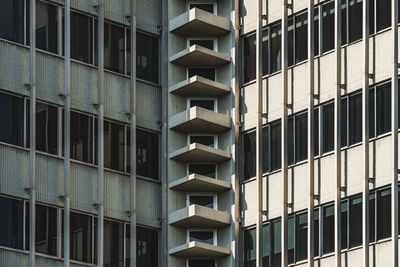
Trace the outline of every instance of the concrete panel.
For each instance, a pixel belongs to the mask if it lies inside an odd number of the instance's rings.
[[[29,253],[25,252],[23,253],[5,249],[0,249],[0,266],[14,267],[29,266]]]

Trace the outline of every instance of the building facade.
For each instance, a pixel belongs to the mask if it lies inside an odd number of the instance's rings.
[[[0,266],[129,266],[148,267],[357,266],[398,266],[398,193],[398,143],[398,36],[391,29],[398,26],[398,3],[394,0],[278,0],[263,1],[239,0],[167,0],[1,0],[0,5],[0,209]]]

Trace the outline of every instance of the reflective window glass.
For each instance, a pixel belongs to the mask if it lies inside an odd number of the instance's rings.
[[[281,70],[281,25],[280,23],[270,27],[270,35],[271,45],[270,43],[271,49],[270,47],[271,51],[270,73],[273,73],[278,71]]]
[[[334,251],[334,206],[332,205],[328,205],[330,206],[323,207],[323,232],[322,236],[323,240],[323,254],[326,254]]]
[[[40,1],[36,1],[36,47],[40,49],[48,51],[53,53],[57,53],[58,45],[57,38],[58,40],[58,30],[57,23],[58,25],[57,16],[57,7]]]
[[[189,231],[189,242],[196,241],[196,242],[200,242],[212,245],[214,244],[214,232],[212,231]]]
[[[2,123],[2,127],[0,127],[0,142],[3,142],[19,146],[23,146],[24,126],[24,102],[23,98],[18,97],[14,96],[8,94],[0,93],[0,120]]]
[[[350,248],[354,247],[359,246],[362,244],[362,200],[361,196],[358,196],[354,197],[349,200],[350,204],[349,215],[349,246]],[[374,225],[370,225],[371,228]]]
[[[24,0],[2,0],[0,6],[0,38],[2,38],[10,41],[17,42],[23,44],[24,40]]]
[[[212,178],[216,178],[216,164],[194,164],[192,163],[188,165],[189,171],[189,175],[192,174],[197,174],[206,176]]]
[[[334,148],[334,105],[335,104],[331,103],[323,106],[322,115],[323,119],[322,124],[323,144],[323,153],[326,153],[333,150]]]
[[[73,212],[71,212],[70,217],[70,259],[85,262],[92,262],[92,239],[93,235],[92,226],[92,217],[87,215],[82,214]]]
[[[243,82],[246,83],[256,78],[256,36],[257,35],[254,34],[247,36],[246,35],[243,39]]]
[[[0,197],[0,208],[3,216],[0,216],[0,246],[4,246],[19,249],[23,249],[23,202],[21,201],[3,197]]]
[[[376,4],[376,28],[377,32],[390,27],[391,25],[391,0],[375,0]]]
[[[362,38],[362,0],[350,0],[349,3],[349,24],[348,22],[349,28],[349,43],[353,42]]]
[[[307,59],[308,55],[307,40],[308,36],[307,21],[307,13],[302,14],[295,17],[295,64],[296,64],[303,61]]]
[[[350,97],[349,98],[349,123],[348,121],[349,127],[349,145],[355,144],[361,142],[362,140],[362,97],[361,93],[357,93],[357,94]]]
[[[334,49],[334,2],[332,1],[322,6],[322,30],[323,34],[322,39],[322,51],[323,53],[331,50]]]
[[[270,156],[271,164],[271,171],[273,171],[281,168],[281,123],[279,122],[277,123],[271,124],[270,128],[271,136],[271,152]]]
[[[377,136],[388,132],[391,130],[391,83],[386,83],[384,84],[376,87],[376,106],[375,104],[376,112],[376,132]]]
[[[376,218],[377,230],[377,240],[387,238],[391,236],[391,189],[386,189],[377,192],[377,214]]]

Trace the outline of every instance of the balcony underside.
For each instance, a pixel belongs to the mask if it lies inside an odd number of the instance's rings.
[[[186,258],[217,258],[225,256],[230,255],[230,251],[229,249],[204,243],[193,241],[177,247],[170,250],[169,253],[174,256]]]
[[[173,86],[168,89],[170,93],[179,95],[184,96],[207,96],[209,97],[214,96],[218,96],[230,93],[230,88],[224,84],[216,82],[200,76],[196,75]]]
[[[193,143],[170,154],[170,158],[176,160],[184,162],[208,163],[216,163],[229,160],[231,157],[230,153],[222,150],[217,149],[204,145],[197,143]]]
[[[169,184],[169,188],[172,189],[185,192],[215,192],[227,190],[231,188],[230,183],[212,178],[197,174],[192,174],[177,180]]]
[[[171,63],[187,67],[217,67],[226,64],[230,63],[230,57],[223,54],[207,48],[197,45],[193,45],[188,48],[170,57],[170,61]]]
[[[221,211],[198,205],[195,204],[173,212],[169,214],[169,224],[176,226],[188,228],[187,227],[217,228],[225,226],[230,224],[230,215],[226,212]]]

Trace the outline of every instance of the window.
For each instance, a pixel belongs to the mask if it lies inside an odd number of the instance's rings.
[[[137,266],[156,267],[158,266],[158,257],[159,253],[158,248],[158,231],[149,228],[137,227],[137,258],[136,260]],[[126,226],[126,253],[127,255],[126,266],[130,266],[130,226],[128,223]]]
[[[391,189],[389,188],[390,189],[385,189],[377,192],[377,214],[376,218],[377,230],[377,240],[387,238],[391,236]]]
[[[214,81],[216,80],[216,72],[215,68],[188,68],[188,77],[190,78],[197,75],[198,76]]]
[[[214,267],[216,266],[216,262],[215,259],[188,259],[188,267]]]
[[[319,213],[319,208],[318,208],[314,210],[314,255],[315,257],[320,255],[320,222],[319,217],[320,211]]]
[[[193,8],[197,8],[211,13],[214,13],[214,4],[210,3],[212,4],[201,3],[201,4],[190,3],[189,6],[189,10]]]
[[[53,154],[57,154],[58,138],[58,111],[57,107],[52,106],[48,105],[38,102],[36,105],[36,150]]]
[[[55,256],[57,255],[57,208],[36,204],[36,211],[35,236],[36,240],[35,245],[36,252],[39,253]],[[29,250],[30,235],[29,222],[30,206],[28,202],[26,202],[26,238],[25,249]]]
[[[334,251],[334,206],[332,205],[328,205],[330,206],[323,207],[323,235],[322,233],[323,241],[323,254],[326,254]]]
[[[192,39],[187,43],[189,43],[189,47],[194,45],[198,45],[209,49],[214,50],[214,40],[202,39]]]
[[[373,88],[369,90],[369,138],[371,138],[375,137],[375,92],[374,88]]]
[[[159,179],[159,136],[158,134],[145,131],[138,129],[136,131],[137,159],[137,175],[154,179]],[[130,172],[130,138],[127,138],[127,171]],[[128,129],[127,135],[130,136],[130,129]]]
[[[272,236],[273,240],[272,241],[272,265],[270,266],[275,267],[280,267],[281,265],[281,222],[279,221],[277,221],[272,223]]]
[[[314,52],[315,56],[319,55],[320,47],[320,37],[319,39],[320,33],[320,27],[319,29],[320,23],[319,16],[320,8],[318,7],[314,9]]]
[[[87,215],[82,214],[73,212],[71,212],[70,217],[70,259],[85,262],[92,262],[92,234],[93,236],[92,227],[92,217]]]
[[[294,65],[294,18],[289,18],[288,21],[288,34],[287,38],[288,46],[288,65],[289,67]]]
[[[296,216],[296,239],[295,237],[296,243],[296,262],[299,261],[307,259],[307,232],[308,228],[307,221],[307,213],[305,213]],[[314,246],[316,245],[315,243]]]
[[[262,31],[262,59],[263,71],[262,75],[267,75],[269,72],[269,68],[268,64],[269,58],[269,28],[264,28]]]
[[[329,51],[333,49],[334,49],[334,2],[332,1],[322,6],[322,33],[323,31],[322,40],[322,53]]]
[[[263,235],[263,266],[268,267],[269,265],[270,254],[271,240],[270,224],[266,224],[268,225],[263,225],[262,229]],[[255,245],[254,248],[255,250]]]
[[[341,249],[345,249],[348,248],[348,241],[347,243],[348,231],[348,203],[347,199],[341,202]]]
[[[376,194],[375,192],[371,192],[369,196],[369,241],[371,242],[375,242],[376,240],[375,233],[376,233],[375,229],[376,229],[375,217],[376,213],[376,204],[375,206],[376,200],[375,202],[376,198],[375,196]]]
[[[341,98],[341,110],[340,114],[341,118],[341,147],[344,147],[348,145],[348,133],[347,129],[348,117],[348,97],[343,97],[345,98]]]
[[[307,21],[307,13],[303,13],[303,14],[296,16],[295,21],[295,64],[296,64],[303,61],[307,59],[308,55],[307,40],[308,36]],[[315,32],[317,32],[319,28],[315,28]]]
[[[262,167],[263,173],[265,173],[269,171],[270,159],[270,142],[269,144],[270,136],[270,130],[269,132],[270,127],[268,124],[267,126],[263,126],[262,137],[262,162]]]
[[[288,131],[287,135],[288,141],[287,140],[288,151],[288,165],[290,165],[294,164],[294,134],[294,116],[292,116],[288,118],[288,127],[287,125]]]
[[[214,209],[216,208],[216,196],[212,195],[188,195],[188,206],[193,205],[198,205]]]
[[[0,129],[0,142],[3,142],[15,145],[22,146],[24,145],[23,141],[24,131],[24,102],[23,98],[18,97],[14,96],[8,94],[0,93],[0,121],[2,122],[2,126]]]
[[[349,43],[351,43],[362,38],[362,0],[350,0],[349,3],[349,24],[348,22],[349,30]]]
[[[243,77],[244,83],[246,83],[250,81],[255,80],[256,76],[256,34],[251,34],[253,35],[245,36],[243,39]]]
[[[103,254],[104,252],[103,260],[104,266],[110,266],[123,267],[124,257],[124,228],[122,223],[114,221],[104,220],[104,249]]]
[[[58,36],[57,29],[57,7],[40,1],[36,1],[36,47],[39,49],[45,50],[53,53],[57,53],[58,48],[57,41]],[[27,31],[27,40],[29,40],[29,28]],[[26,5],[29,5],[28,1]]]
[[[271,161],[271,171],[273,171],[281,168],[281,123],[279,122],[274,124],[273,123],[270,127],[271,135],[271,153],[270,157]]]
[[[334,148],[334,103],[330,103],[323,106],[322,107],[322,132],[323,134],[322,139],[323,153],[331,152]]]
[[[245,253],[244,260],[244,267],[254,267],[256,264],[256,230],[255,228],[250,230],[246,230],[244,234],[245,235],[244,240]],[[263,237],[263,242],[265,241],[269,244],[269,240],[266,240]],[[264,245],[263,248],[265,247]]]
[[[270,69],[270,73],[273,73],[278,71],[281,70],[281,23],[278,23],[278,24],[271,26],[270,30],[271,38],[271,58]]]
[[[75,127],[71,127],[70,146],[70,154],[71,158],[77,160],[85,162],[92,163],[93,134],[93,118],[90,116],[84,114],[71,111],[71,115],[70,124]]]
[[[214,236],[214,231],[207,231],[193,230],[189,230],[188,233],[188,242],[194,242],[192,241],[199,242],[200,242],[212,245],[216,245],[216,240]]]
[[[342,32],[341,37],[341,45],[344,45],[348,43],[347,32],[347,9],[348,11],[347,4],[347,0],[341,0],[341,28]]]
[[[189,175],[193,174],[197,174],[206,176],[212,178],[216,178],[216,165],[214,164],[196,164],[192,163],[188,165],[188,167]]]
[[[315,110],[314,108],[314,156],[316,156],[320,154],[319,147],[320,149],[319,140],[319,110],[318,106]]]
[[[295,219],[293,216],[288,218],[288,262],[289,264],[294,263],[295,245]]]
[[[376,31],[378,32],[391,26],[391,1],[389,0],[375,0],[376,8]]]
[[[385,133],[389,132],[391,129],[391,83],[386,83],[376,87],[376,103],[375,107],[376,111],[376,135],[378,136]]]
[[[158,38],[138,32],[136,34],[137,41],[136,39],[137,51],[136,59],[137,69],[137,78],[141,79],[155,83],[159,83],[159,43]],[[130,32],[128,29],[127,34],[127,72],[129,75],[131,70],[130,61]]]
[[[19,249],[23,249],[23,202],[21,201],[3,197],[0,196],[0,209],[4,215],[0,217],[0,246],[4,246]]]
[[[7,40],[23,44],[24,40],[24,0],[2,0],[0,11],[0,38],[7,39]]]
[[[216,145],[215,140],[215,136],[199,135],[190,135],[189,138],[189,142],[190,144],[195,143],[197,143],[212,147],[215,147]]]
[[[74,12],[71,12],[70,18],[71,22],[71,33],[70,31],[71,37],[71,58],[88,63],[93,63],[93,39],[92,35],[93,29],[93,19],[85,15]],[[64,26],[63,29],[64,32]],[[64,33],[63,36],[64,39]]]
[[[302,161],[307,159],[307,125],[308,125],[307,118],[307,113],[302,113],[304,114],[296,115],[295,119],[295,161],[298,162]]]
[[[362,213],[362,200],[361,196],[355,196],[357,197],[352,197],[349,201],[350,206],[349,211],[349,246],[350,248],[354,247],[359,246],[362,244],[362,226]],[[375,227],[373,223],[370,227]]]
[[[349,145],[350,145],[361,142],[362,140],[362,93],[358,93],[354,95],[349,97]]]
[[[187,108],[195,107],[195,106],[199,107],[213,111],[215,111],[216,107],[215,100],[213,99],[190,99],[189,102],[189,107]]]
[[[251,178],[256,176],[256,132],[254,131],[243,135],[243,148],[244,158],[243,162],[244,162],[243,170],[244,180]]]

